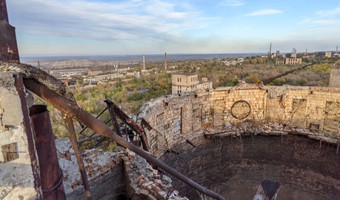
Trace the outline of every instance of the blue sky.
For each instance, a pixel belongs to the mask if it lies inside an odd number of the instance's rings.
[[[340,45],[340,0],[288,0],[284,1],[270,0],[176,0],[169,1],[159,0],[129,0],[125,1],[111,0],[7,0],[10,22],[16,29],[20,55],[38,54],[57,55],[144,54],[165,52],[172,53],[248,53],[267,52],[271,41],[273,45],[273,50],[279,50],[283,52],[289,52],[294,48],[301,52],[306,50],[312,51],[335,50],[336,45]]]

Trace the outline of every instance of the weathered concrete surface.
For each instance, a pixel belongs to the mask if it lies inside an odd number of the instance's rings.
[[[26,135],[23,125],[23,115],[21,109],[21,105],[19,97],[14,86],[14,82],[13,73],[8,72],[0,74],[0,200],[25,199],[34,199],[37,197],[37,193],[34,187],[34,181],[30,159],[28,151]]]

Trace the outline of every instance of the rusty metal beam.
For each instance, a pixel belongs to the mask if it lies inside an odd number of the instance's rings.
[[[35,105],[30,108],[30,114],[35,134],[35,139],[40,169],[41,182],[41,186],[43,193],[43,200],[66,200],[63,184],[63,175],[58,163],[57,151],[55,146],[54,135],[52,131],[49,114],[45,105]]]
[[[96,133],[96,134],[93,135],[93,136],[86,138],[81,139],[77,141],[79,145],[80,144],[81,144],[87,141],[100,137],[102,137],[102,135],[100,135]]]
[[[90,190],[89,182],[88,181],[86,172],[83,161],[81,153],[78,147],[75,129],[74,127],[72,118],[68,117],[69,116],[64,116],[64,121],[67,129],[70,134],[70,138],[74,152],[75,155],[77,160],[78,165],[82,180],[85,191],[86,196],[88,200],[92,200],[92,196]]]
[[[22,75],[18,74],[14,74],[15,82],[15,86],[19,96],[21,103],[21,109],[23,113],[23,123],[25,131],[27,138],[27,142],[28,150],[31,162],[32,169],[34,180],[34,186],[38,194],[38,199],[42,199],[42,195],[40,189],[41,186],[40,181],[40,177],[38,161],[37,156],[35,151],[34,138],[32,131],[31,123],[30,121],[28,108],[25,96],[25,89],[24,87]]]
[[[112,101],[108,100],[106,101],[110,102],[108,104],[111,108],[117,115],[122,121],[123,121],[132,129],[137,133],[140,134],[143,147],[144,150],[149,151],[150,148],[147,141],[146,135],[143,129],[134,122],[128,115],[115,104]]]
[[[121,134],[120,128],[118,124],[115,112],[112,110],[112,106],[111,106],[113,102],[107,99],[108,100],[103,101],[107,104],[107,108],[108,108],[111,119],[117,134],[121,137],[122,137],[122,132]]]
[[[206,195],[219,200],[224,200],[224,197],[216,193],[197,183],[191,179],[185,176],[161,161],[157,159],[147,152],[132,144],[126,141],[122,138],[115,134],[108,126],[77,106],[75,103],[59,95],[42,84],[33,79],[24,79],[25,87],[34,93],[44,100],[50,103],[57,109],[69,116],[78,120],[101,135],[109,138],[115,141],[124,147],[129,149],[144,158],[149,162],[159,167],[164,171],[181,180],[185,183],[189,185],[197,190],[202,193],[206,194]]]

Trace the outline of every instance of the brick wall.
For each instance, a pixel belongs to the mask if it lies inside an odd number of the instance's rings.
[[[138,118],[144,118],[154,129],[147,132],[148,139],[154,154],[159,155],[174,145],[187,139],[198,137],[203,135],[205,131],[218,128],[220,129],[229,124],[235,125],[247,121],[251,121],[261,123],[266,123],[273,122],[287,125],[293,127],[317,130],[320,135],[331,137],[339,137],[340,97],[340,89],[334,88],[284,86],[281,87],[273,86],[260,87],[260,86],[243,83],[233,87],[219,88],[211,92],[180,96],[176,95],[172,95],[154,100],[145,104],[142,108]]]

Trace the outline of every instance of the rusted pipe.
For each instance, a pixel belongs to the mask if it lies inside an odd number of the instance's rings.
[[[64,121],[67,129],[70,134],[70,138],[74,152],[75,155],[77,160],[78,165],[82,180],[85,191],[86,196],[88,200],[92,200],[92,195],[91,195],[89,183],[87,177],[86,171],[84,165],[81,153],[78,147],[75,129],[73,123],[72,118],[68,117],[69,116],[64,116]]]
[[[57,109],[69,116],[78,120],[87,126],[103,136],[107,137],[115,141],[119,144],[129,149],[144,158],[149,162],[157,166],[173,176],[181,180],[185,183],[189,185],[197,190],[202,193],[206,194],[206,195],[219,200],[224,200],[224,197],[216,193],[197,183],[191,179],[185,176],[161,161],[153,157],[152,155],[136,146],[126,141],[122,138],[115,134],[114,134],[112,130],[102,122],[97,119],[90,114],[80,108],[73,102],[59,95],[42,84],[33,79],[25,79],[24,83],[27,89],[28,89],[37,95],[44,100],[50,103]]]
[[[25,96],[25,89],[24,87],[22,75],[18,74],[14,74],[15,82],[15,86],[19,96],[21,103],[21,107],[23,114],[23,123],[27,139],[27,142],[28,150],[31,162],[32,169],[34,180],[34,186],[38,194],[38,199],[42,199],[42,195],[40,189],[41,185],[40,184],[40,177],[38,161],[35,149],[31,123],[30,121],[28,108]]]
[[[41,182],[41,186],[43,193],[43,200],[66,200],[63,184],[63,175],[61,170],[59,166],[58,160],[57,153],[54,140],[54,135],[52,131],[49,114],[45,105],[35,105],[30,108],[30,114],[32,121],[34,129],[36,146],[38,157],[40,169]]]

